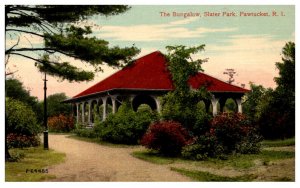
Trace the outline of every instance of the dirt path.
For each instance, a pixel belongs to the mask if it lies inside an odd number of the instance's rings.
[[[117,148],[81,141],[75,139],[69,138],[65,135],[49,135],[50,148],[66,154],[66,159],[65,163],[53,166],[48,168],[49,174],[53,174],[57,177],[51,181],[144,181],[191,181],[189,178],[172,171],[166,166],[152,164],[135,158],[130,155],[131,152],[140,149],[138,147],[130,148]]]

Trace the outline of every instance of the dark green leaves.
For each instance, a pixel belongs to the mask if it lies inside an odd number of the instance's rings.
[[[94,76],[94,73],[92,72],[82,70],[76,67],[71,65],[67,62],[60,63],[56,63],[44,61],[44,63],[42,64],[36,64],[38,68],[41,72],[45,72],[49,75],[53,76],[57,76],[64,80],[65,79],[69,80],[70,81],[88,81],[93,80]]]
[[[182,93],[182,94],[188,92],[190,89],[188,83],[187,83],[190,76],[194,75],[200,71],[203,71],[201,67],[201,64],[206,60],[196,59],[198,60],[193,60],[191,56],[192,55],[204,50],[205,45],[202,45],[194,47],[190,47],[188,48],[184,46],[180,45],[178,46],[167,46],[166,48],[169,52],[167,56],[169,64],[168,68],[170,71],[172,75],[172,79],[175,86],[175,92]]]
[[[94,36],[90,36],[92,33],[92,28],[89,26],[81,26],[85,24],[88,18],[97,15],[108,16],[117,15],[129,10],[130,6],[116,5],[93,5],[91,6],[83,5],[5,5],[5,29],[6,35],[12,40],[20,39],[24,34],[42,38],[45,43],[32,44],[28,39],[29,47],[21,47],[18,42],[9,47],[5,52],[6,55],[15,55],[35,61],[40,71],[46,72],[50,75],[65,79],[72,81],[88,81],[94,79],[94,72],[84,71],[72,65],[72,62],[62,62],[58,60],[50,61],[54,57],[59,60],[61,56],[71,57],[94,67],[94,71],[102,71],[101,66],[104,64],[115,67],[121,67],[126,65],[132,61],[133,57],[141,51],[134,46],[130,47],[121,48],[117,46],[111,47],[107,41],[98,38]],[[39,59],[36,55],[47,54],[48,58]]]

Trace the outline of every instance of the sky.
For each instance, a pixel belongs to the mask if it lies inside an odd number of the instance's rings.
[[[272,5],[267,6],[259,5],[242,6],[218,5],[191,5],[193,6],[181,5],[174,6],[168,5],[134,5],[130,10],[120,15],[108,17],[100,16],[95,16],[83,23],[78,24],[81,26],[87,25],[92,26],[93,36],[109,41],[110,45],[124,47],[133,45],[141,49],[141,53],[136,58],[158,50],[166,54],[165,47],[169,45],[177,45],[194,46],[205,44],[205,51],[192,57],[203,59],[208,58],[208,62],[204,63],[202,67],[205,73],[225,81],[228,80],[228,76],[222,73],[229,68],[236,70],[234,85],[238,85],[245,84],[248,89],[250,82],[272,88],[276,87],[274,77],[278,76],[278,70],[276,70],[275,63],[281,61],[281,51],[286,42],[291,41],[295,42],[295,6],[280,5],[278,6]],[[7,68],[12,71],[17,71],[13,76],[23,82],[25,87],[30,91],[31,95],[43,99],[43,75],[37,71],[33,61],[20,57],[15,57],[11,56]],[[63,92],[69,97],[74,96],[84,90],[119,70],[104,66],[104,72],[97,73],[94,81],[77,83],[59,80],[58,78],[48,77],[47,89],[47,95]],[[42,45],[42,39],[29,35],[23,35],[18,46]],[[84,69],[91,70],[92,68],[77,60],[70,58],[61,56],[61,60],[67,60]],[[17,42],[16,38],[7,36],[6,41],[6,48]]]

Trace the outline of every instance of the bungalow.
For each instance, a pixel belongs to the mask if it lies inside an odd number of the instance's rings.
[[[160,51],[155,51],[136,60],[130,65],[125,67],[121,70],[94,85],[71,98],[66,101],[72,103],[77,123],[80,122],[92,126],[95,119],[93,115],[98,114],[102,120],[106,119],[109,110],[112,113],[116,113],[123,100],[129,98],[132,104],[133,110],[136,111],[141,104],[146,104],[150,106],[152,110],[162,111],[159,97],[170,91],[174,90],[174,86],[172,82],[171,75],[167,67],[167,61],[164,55]],[[222,111],[226,101],[228,98],[232,98],[236,103],[238,112],[242,113],[242,105],[241,98],[248,90],[225,82],[203,73],[200,72],[189,79],[190,88],[197,89],[204,85],[212,95],[211,101],[203,101],[207,110],[211,107],[213,115],[218,114],[218,103],[219,105],[219,110]],[[97,112],[94,112],[95,108]]]

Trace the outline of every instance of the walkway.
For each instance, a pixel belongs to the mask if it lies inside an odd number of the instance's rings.
[[[137,159],[130,155],[132,152],[141,149],[138,147],[131,147],[125,148],[105,146],[93,143],[85,142],[70,138],[65,135],[53,135],[49,134],[49,147],[59,152],[62,152],[66,154],[66,159],[65,163],[53,166],[48,168],[49,174],[53,174],[57,177],[51,181],[55,181],[99,181],[140,181],[144,182],[153,181],[192,181],[188,178],[170,170],[168,166],[154,164]]]

